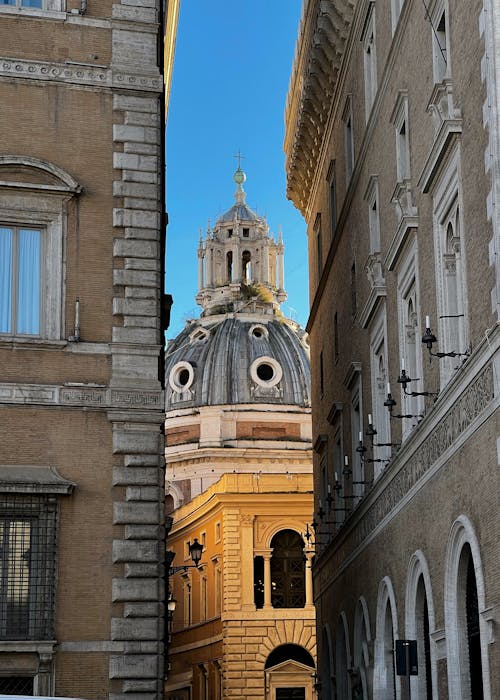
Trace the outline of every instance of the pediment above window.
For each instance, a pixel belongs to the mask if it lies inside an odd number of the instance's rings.
[[[63,495],[68,495],[72,493],[76,485],[75,483],[67,480],[60,475],[54,467],[44,466],[20,465],[0,465],[0,493],[50,494]]]
[[[83,191],[83,187],[67,172],[50,162],[28,156],[0,155],[0,188],[41,191],[51,193],[66,193],[76,195]]]

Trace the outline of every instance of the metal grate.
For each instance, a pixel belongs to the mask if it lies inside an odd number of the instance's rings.
[[[55,497],[5,495],[1,494],[0,502],[0,639],[49,639],[53,637],[55,562],[55,545],[57,517],[57,506]]]
[[[0,694],[5,695],[28,695],[32,696],[34,692],[34,680],[32,676],[0,676]]]

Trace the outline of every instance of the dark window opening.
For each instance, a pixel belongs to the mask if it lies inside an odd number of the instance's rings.
[[[190,373],[188,369],[184,368],[180,370],[178,377],[179,385],[184,386],[188,384],[190,377]]]
[[[228,238],[231,238],[233,235],[233,230],[231,227],[227,232]]]
[[[0,639],[26,640],[31,639],[44,640],[53,638],[56,526],[56,512],[57,506],[55,498],[16,496],[2,496],[0,503]]]
[[[305,687],[289,687],[291,688],[283,687],[276,689],[276,700],[305,700]]]
[[[34,678],[31,676],[0,676],[0,695],[23,695],[32,696],[34,693]]]
[[[283,530],[273,537],[271,544],[273,551],[271,559],[271,603],[274,608],[302,608],[305,604],[305,560],[303,552],[304,543],[299,534],[291,530]]]
[[[357,310],[357,298],[356,275],[356,266],[353,262],[351,269],[351,310],[353,318],[356,316]]]
[[[296,644],[282,644],[271,652],[268,657],[265,664],[265,669],[271,668],[289,660],[292,660],[311,668],[315,668],[315,663],[310,653],[304,648]]]
[[[254,602],[257,609],[263,608],[264,604],[264,560],[262,556],[256,556],[254,559]]]
[[[229,251],[226,256],[227,264],[227,278],[230,283],[232,279],[233,255],[231,250]]]
[[[249,237],[250,229],[248,228],[243,228],[243,237],[247,238]]]
[[[432,700],[433,696],[432,689],[431,652],[430,654],[430,638],[429,619],[427,597],[424,598],[423,620],[424,653],[425,663],[425,672],[426,694],[426,700]]]
[[[272,366],[266,363],[261,363],[257,368],[256,372],[258,377],[263,381],[271,381],[274,376],[274,370]]]
[[[250,281],[251,256],[250,251],[245,250],[242,254],[242,275],[243,281],[247,282]]]
[[[467,635],[469,670],[470,676],[471,700],[484,700],[483,690],[481,648],[478,601],[476,580],[472,555],[469,548],[466,579],[466,599],[465,603],[466,607]]]

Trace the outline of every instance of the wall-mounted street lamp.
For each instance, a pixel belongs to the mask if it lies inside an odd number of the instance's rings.
[[[203,551],[203,546],[196,537],[194,540],[188,544],[189,552],[191,558],[194,564],[188,564],[177,566],[171,566],[176,553],[169,550],[166,553],[166,562],[168,569],[168,575],[169,577],[181,571],[185,571],[189,568],[199,568],[200,563]]]

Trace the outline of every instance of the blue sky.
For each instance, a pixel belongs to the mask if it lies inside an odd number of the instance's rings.
[[[305,325],[308,313],[307,254],[305,224],[300,214],[286,198],[283,145],[284,133],[284,109],[303,0],[248,0],[244,3],[225,0],[182,0],[167,129],[167,207],[170,221],[167,234],[167,290],[174,298],[170,327],[166,335],[173,338],[183,327],[186,319],[199,316],[200,310],[194,300],[197,290],[197,249],[200,227],[205,231],[208,219],[213,223],[220,214],[232,206],[235,187],[232,177],[237,165],[234,155],[240,150],[243,155],[242,166],[248,176],[245,185],[248,204],[260,214],[266,216],[272,232],[282,226],[285,248],[285,285],[289,298],[283,306],[284,313]]]

